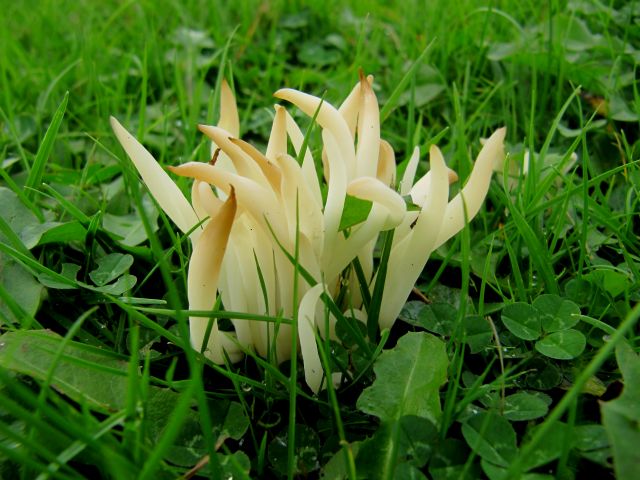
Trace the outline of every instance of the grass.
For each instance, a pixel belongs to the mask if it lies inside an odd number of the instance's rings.
[[[636,478],[638,454],[624,446],[637,444],[638,323],[640,291],[640,135],[638,2],[440,2],[315,2],[293,1],[201,2],[61,2],[3,2],[0,28],[0,476],[8,478],[319,478],[506,478]],[[188,346],[186,275],[190,246],[146,192],[108,125],[113,114],[165,165],[209,159],[209,144],[195,127],[217,122],[220,81],[230,79],[239,104],[241,136],[263,150],[269,135],[274,91],[284,86],[302,89],[336,104],[358,80],[358,68],[375,76],[375,90],[383,113],[382,136],[393,145],[400,173],[416,145],[424,152],[436,141],[462,180],[468,177],[481,139],[503,124],[508,128],[505,170],[495,176],[482,212],[461,233],[434,253],[394,328],[383,333],[343,315],[338,304],[326,304],[339,321],[338,341],[318,340],[324,371],[343,372],[348,381],[315,395],[305,386],[300,358],[280,365],[251,353],[238,363],[216,366]],[[445,342],[446,360],[423,348],[429,342]],[[382,282],[363,296],[379,310]],[[243,312],[228,312],[200,312],[212,318],[242,318]],[[261,320],[296,326],[297,314]],[[380,241],[381,270],[394,268]],[[306,280],[295,252],[290,256],[299,281]],[[309,145],[317,145],[317,129],[309,128]],[[440,372],[448,379],[442,386],[435,379]],[[406,382],[399,387],[388,370]],[[185,193],[191,187],[177,178]]]

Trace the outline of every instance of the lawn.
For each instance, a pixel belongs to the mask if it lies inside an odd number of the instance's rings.
[[[640,479],[640,166],[640,1],[399,1],[178,1],[0,0],[0,473],[0,478],[41,479],[309,478],[340,479]]]

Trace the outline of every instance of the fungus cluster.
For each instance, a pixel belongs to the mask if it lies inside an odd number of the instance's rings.
[[[485,143],[464,186],[456,196],[449,200],[449,186],[458,176],[448,168],[437,145],[429,148],[430,171],[415,181],[420,153],[416,148],[400,181],[396,182],[396,165],[392,146],[380,137],[380,117],[377,99],[372,88],[373,77],[362,77],[338,109],[317,97],[290,88],[278,90],[274,96],[292,104],[314,119],[321,128],[322,146],[313,151],[322,152],[323,175],[319,176],[310,148],[304,148],[304,136],[299,126],[283,106],[276,105],[269,141],[264,153],[239,138],[239,119],[234,94],[224,81],[221,90],[221,116],[217,126],[200,125],[198,129],[211,139],[215,162],[189,162],[169,169],[173,174],[193,178],[190,202],[149,152],[112,117],[113,130],[158,204],[183,233],[189,233],[192,249],[188,272],[188,309],[195,311],[212,310],[219,294],[225,310],[298,319],[297,329],[306,382],[313,391],[318,393],[325,381],[315,337],[335,337],[335,318],[326,311],[322,293],[341,301],[340,305],[349,315],[366,323],[367,313],[354,274],[347,269],[357,257],[369,285],[375,283],[374,247],[381,232],[394,229],[379,316],[380,329],[391,328],[432,252],[462,229],[478,212],[487,193],[492,174],[503,163],[505,128],[498,129]],[[255,320],[232,319],[233,331],[221,331],[215,319],[192,316],[190,320],[191,345],[217,364],[240,360],[247,349],[282,363],[291,356],[291,326]],[[344,231],[339,227],[348,195],[372,203],[366,219]],[[297,272],[291,257],[295,251],[298,264],[310,275],[296,279]],[[404,196],[409,196],[418,209],[407,209]],[[326,201],[321,193],[326,186]]]

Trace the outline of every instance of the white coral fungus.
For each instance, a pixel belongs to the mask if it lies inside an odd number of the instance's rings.
[[[315,337],[335,337],[335,317],[329,314],[328,331],[322,293],[336,299],[342,288],[349,288],[342,308],[349,308],[349,315],[366,322],[367,316],[359,290],[341,277],[357,257],[371,286],[375,281],[374,246],[381,232],[395,228],[379,315],[380,329],[391,328],[432,252],[463,228],[478,212],[487,193],[493,170],[503,165],[505,128],[498,129],[484,144],[463,189],[450,201],[448,185],[458,177],[448,168],[437,145],[429,148],[430,172],[414,182],[420,155],[416,147],[396,191],[394,153],[389,143],[380,138],[380,115],[371,77],[362,77],[338,109],[317,97],[288,88],[276,91],[275,97],[291,103],[316,120],[321,128],[326,202],[321,193],[322,184],[309,148],[301,153],[305,136],[285,107],[277,105],[266,152],[262,152],[240,139],[238,114],[234,95],[225,81],[221,88],[221,116],[218,126],[200,125],[200,130],[212,140],[218,161],[209,163],[189,162],[170,169],[174,174],[194,178],[190,202],[148,151],[112,117],[111,122],[114,132],[157,202],[182,232],[189,233],[193,248],[188,269],[188,298],[190,311],[212,310],[219,293],[225,310],[292,318],[297,307],[297,329],[306,382],[315,393],[325,384]],[[190,317],[191,344],[215,363],[240,360],[247,349],[281,362],[291,357],[291,326],[255,320],[232,320],[234,332],[220,331],[216,319],[209,328],[210,318]],[[373,204],[366,220],[349,228],[348,234],[339,228],[348,194]],[[299,265],[313,277],[315,285],[297,277],[297,298],[293,300],[295,267],[289,255],[297,249]],[[408,211],[403,196],[409,195],[418,209]]]

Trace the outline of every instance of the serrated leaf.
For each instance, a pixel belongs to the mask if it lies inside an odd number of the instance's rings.
[[[536,340],[542,333],[540,316],[537,310],[529,304],[520,302],[505,306],[503,310],[501,318],[506,327],[516,336],[524,340]]]
[[[535,347],[537,351],[548,357],[560,360],[567,360],[575,358],[583,352],[586,345],[586,339],[582,333],[573,329],[556,331],[548,335],[536,342]]]
[[[439,390],[447,378],[448,359],[444,342],[432,335],[422,332],[407,334],[400,339],[394,349],[383,352],[373,365],[376,378],[373,385],[364,390],[357,401],[357,408],[366,413],[377,416],[383,421],[395,421],[406,415],[417,415],[428,419],[437,425],[441,414]]]

